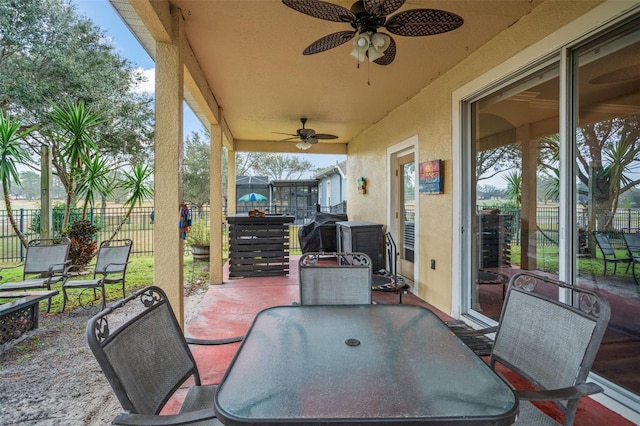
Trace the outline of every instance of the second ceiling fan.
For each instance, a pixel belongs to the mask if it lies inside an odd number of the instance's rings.
[[[413,9],[401,12],[387,18],[388,15],[396,11],[404,4],[405,0],[360,0],[355,2],[350,10],[335,4],[317,0],[281,0],[285,5],[297,11],[313,17],[330,21],[347,23],[351,25],[352,30],[336,32],[323,37],[314,42],[303,51],[304,55],[316,54],[339,46],[356,37],[351,55],[363,62],[366,58],[379,65],[388,65],[392,63],[396,54],[396,44],[394,39],[388,34],[377,31],[383,27],[391,33],[402,36],[425,36],[438,34],[454,30],[460,27],[464,21],[461,17],[453,13],[436,9]]]
[[[305,128],[305,125],[308,119],[304,117],[300,119],[303,127],[297,130],[296,134],[285,133],[277,132],[273,132],[277,134],[287,135],[291,137],[283,139],[283,141],[287,141],[299,139],[298,148],[303,149],[308,149],[313,144],[317,144],[319,139],[335,139],[339,136],[328,134],[322,134],[318,133],[313,129]]]

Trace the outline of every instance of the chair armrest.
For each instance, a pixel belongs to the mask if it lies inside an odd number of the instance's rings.
[[[480,336],[492,333],[495,333],[497,330],[497,326],[492,326],[494,327],[489,327],[481,329],[473,330],[456,330],[452,329],[453,333],[457,336],[470,336],[468,337],[476,336]]]
[[[113,273],[120,272],[122,271],[113,271],[111,272],[107,271],[108,268],[112,266],[116,266],[121,265],[121,266],[128,265],[130,262],[119,263],[113,262],[111,263],[105,264],[101,271],[96,270],[98,271],[97,272],[102,274],[106,277],[109,273]]]
[[[244,340],[244,336],[237,336],[229,338],[221,339],[199,339],[195,338],[185,337],[185,339],[188,344],[205,345],[219,345],[240,342]]]
[[[24,263],[19,263],[21,264],[14,265],[14,266],[0,267],[0,272],[1,272],[6,269],[14,269],[18,267],[20,267],[24,265]],[[3,277],[0,274],[0,279],[1,281]]]
[[[190,412],[173,415],[148,415],[128,413],[126,412],[121,413],[113,419],[112,424],[125,425],[179,425],[199,422],[199,421],[215,419],[216,415],[213,408],[209,408]]]
[[[0,267],[0,271],[7,269],[13,269],[24,266],[24,263],[19,263],[19,264],[12,266]]]
[[[72,269],[77,268],[88,268],[90,269],[95,267],[95,265],[83,265],[73,264],[69,264],[65,269],[63,274],[64,274],[66,278],[68,278],[72,276],[71,271]]]
[[[49,277],[53,276],[54,272],[53,270],[55,266],[63,266],[63,268],[62,273],[65,274],[66,273],[67,265],[72,261],[68,260],[63,263],[58,263],[50,264],[48,267],[48,275]]]
[[[531,401],[560,400],[574,399],[601,392],[603,392],[604,389],[598,385],[590,382],[591,383],[582,383],[572,387],[547,390],[517,390],[516,393],[519,399]]]

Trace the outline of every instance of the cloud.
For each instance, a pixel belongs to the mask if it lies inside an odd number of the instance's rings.
[[[145,81],[139,84],[133,88],[133,92],[138,93],[144,93],[148,94],[153,95],[155,91],[155,68],[147,69],[138,68],[136,71],[142,74]]]

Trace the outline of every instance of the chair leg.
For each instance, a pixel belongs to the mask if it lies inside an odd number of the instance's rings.
[[[635,268],[635,266],[636,262],[634,261],[632,265],[632,272],[634,280],[636,285],[639,285],[638,279],[636,275]]]
[[[102,305],[101,310],[104,310],[106,307],[106,292],[104,283],[103,282],[100,288],[102,295]]]
[[[63,292],[63,299],[62,306],[60,312],[61,313],[63,313],[65,309],[67,300],[68,298],[65,287],[63,286],[62,290]]]

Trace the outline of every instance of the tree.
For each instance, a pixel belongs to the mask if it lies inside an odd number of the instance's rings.
[[[211,151],[209,143],[202,140],[199,132],[193,132],[185,139],[185,147],[183,165],[183,173],[184,201],[199,207],[209,203],[210,193],[210,157]]]
[[[510,199],[515,206],[520,206],[522,199],[522,174],[517,170],[513,170],[504,177],[504,179],[507,183],[507,187],[505,191],[505,195]]]
[[[33,153],[38,156],[42,143],[50,145],[53,166],[67,192],[74,191],[65,175],[67,165],[63,157],[62,148],[66,140],[60,139],[51,116],[52,101],[60,105],[81,100],[95,111],[99,111],[105,120],[94,128],[93,138],[102,155],[127,162],[152,159],[153,121],[152,98],[147,95],[134,94],[134,90],[144,79],[143,75],[129,62],[118,55],[105,34],[88,20],[79,16],[67,0],[0,0],[0,109],[10,112],[28,126],[38,124],[38,129],[30,134],[26,142]]]
[[[27,199],[32,200],[39,199],[40,195],[41,178],[39,174],[33,171],[28,170],[20,172],[20,180],[21,188],[12,189],[11,191],[14,196],[18,195]]]
[[[95,195],[98,194],[102,197],[107,197],[111,192],[111,175],[113,171],[106,159],[102,159],[97,155],[87,164],[78,187],[78,194],[84,198],[82,214],[82,219],[86,218],[87,206],[93,207],[95,202]]]
[[[124,203],[128,209],[123,219],[111,236],[109,240],[113,240],[126,222],[131,214],[136,205],[141,206],[143,202],[153,196],[153,191],[150,183],[150,179],[152,175],[152,170],[145,165],[139,163],[134,165],[131,172],[125,172],[122,180],[116,186],[126,191],[130,195]]]
[[[622,195],[640,185],[637,169],[640,159],[640,115],[630,115],[630,116],[605,120],[595,123],[585,124],[578,128],[576,136],[577,148],[576,152],[577,160],[578,195],[580,200],[585,200],[589,208],[589,231],[610,229]],[[546,167],[547,177],[553,181],[549,183],[548,197],[552,198],[559,195],[559,172],[558,168],[559,148],[559,135],[555,134],[541,139],[539,147],[540,157],[538,161],[539,166]]]
[[[66,140],[60,151],[60,157],[58,161],[58,175],[63,182],[67,181],[67,199],[65,213],[63,221],[63,229],[68,227],[70,209],[75,197],[77,180],[83,172],[84,166],[92,161],[92,157],[97,150],[97,146],[90,133],[91,129],[99,124],[101,120],[100,115],[85,107],[84,101],[76,103],[68,103],[62,107],[53,104],[52,120],[60,127],[62,135]]]
[[[310,162],[298,156],[273,153],[252,153],[237,156],[238,161],[236,167],[238,176],[247,175],[253,175],[266,176],[273,180],[294,180],[298,179],[304,174],[314,169],[314,165]]]
[[[33,128],[21,131],[21,124],[19,120],[13,120],[9,115],[5,115],[0,109],[0,180],[2,184],[7,215],[12,227],[19,238],[23,246],[27,248],[27,240],[18,227],[12,212],[10,196],[9,194],[12,180],[15,184],[20,185],[20,178],[15,164],[23,164],[27,165],[31,162],[29,154],[22,148],[21,140],[31,132]]]

